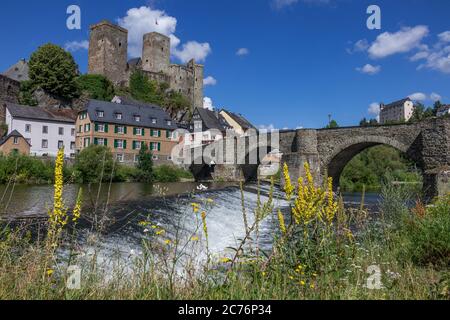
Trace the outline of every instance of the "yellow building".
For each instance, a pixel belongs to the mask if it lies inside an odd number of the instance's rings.
[[[5,154],[9,154],[13,152],[17,152],[17,153],[25,155],[29,155],[30,153],[30,146],[29,142],[17,131],[15,130],[8,135],[2,138],[0,138],[0,153]]]
[[[79,112],[76,123],[76,149],[79,152],[91,145],[100,145],[109,147],[114,157],[119,163],[133,164],[138,162],[138,155],[144,143],[152,152],[154,161],[156,165],[171,162],[171,153],[173,148],[177,143],[176,139],[172,139],[173,132],[177,129],[177,125],[162,108],[154,105],[139,103],[129,100],[126,103],[116,96],[114,102],[107,102],[95,100],[90,100],[85,109]]]

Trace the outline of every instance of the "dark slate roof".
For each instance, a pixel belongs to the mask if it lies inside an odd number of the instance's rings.
[[[92,122],[108,123],[158,129],[175,130],[178,128],[176,122],[170,118],[170,116],[160,107],[155,105],[142,103],[134,101],[135,104],[124,103],[124,98],[116,97],[115,100],[120,99],[121,103],[108,102],[96,100],[89,100],[87,107],[82,111],[87,111]],[[116,113],[122,113],[122,120],[117,120],[115,116]],[[104,117],[99,118],[97,114],[98,111],[104,111]],[[136,122],[133,117],[139,115],[141,118],[140,122]],[[156,118],[157,122],[156,124],[151,123],[153,118]],[[171,121],[171,125],[167,125],[167,121]]]
[[[142,61],[141,58],[133,58],[128,61],[128,66],[131,67],[135,67],[140,66]]]
[[[411,100],[410,98],[405,98],[391,103],[386,105],[385,104],[381,104],[382,108],[385,109],[393,108],[397,107],[402,106],[408,101],[412,101]]]
[[[224,109],[222,111],[226,112],[231,118],[235,121],[245,130],[252,129],[256,129],[249,121],[240,114],[237,114]]]
[[[0,138],[0,146],[7,142],[10,138],[15,137],[20,137],[24,138],[17,130],[13,130],[9,135],[5,136],[2,138]],[[27,142],[29,145],[28,141]]]
[[[442,106],[438,108],[437,112],[446,112],[450,109],[450,105],[442,105]]]
[[[210,109],[200,108],[196,108],[196,110],[199,114],[207,130],[216,129],[222,131],[226,131],[227,128],[231,128],[223,117],[219,114],[214,111],[208,110]]]
[[[6,71],[2,74],[14,80],[19,81],[24,81],[29,80],[29,68],[28,63],[25,59],[21,59],[17,63],[13,65]]]
[[[61,122],[74,123],[75,121],[76,115],[74,111],[66,109],[67,110],[54,111],[48,110],[40,107],[36,107],[20,105],[11,103],[6,103],[6,107],[9,111],[12,116],[16,118],[20,118],[24,119],[57,122]]]

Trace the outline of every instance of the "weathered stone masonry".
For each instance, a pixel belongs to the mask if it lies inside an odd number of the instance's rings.
[[[288,163],[291,178],[294,182],[305,175],[304,170],[304,163],[308,162],[318,184],[323,182],[326,177],[333,177],[335,190],[338,188],[341,173],[350,160],[365,149],[378,145],[389,145],[406,154],[417,166],[422,171],[424,179],[424,193],[427,201],[438,195],[443,195],[450,192],[450,119],[432,118],[419,123],[385,126],[340,128],[336,129],[305,129],[280,132],[280,150],[283,155],[281,164]],[[212,178],[241,179],[254,176],[258,165],[253,165],[253,174],[249,173],[250,165],[226,164],[217,166]],[[196,165],[191,168],[198,177],[207,176],[205,165]]]
[[[191,101],[193,107],[203,107],[203,90],[204,66],[196,63],[193,59],[185,65],[170,64],[170,38],[164,35],[154,32],[149,33],[144,35],[143,40],[142,58],[127,61],[128,41],[128,31],[107,21],[103,21],[95,25],[91,26],[91,30],[89,50],[89,74],[100,74],[105,76],[117,85],[127,85],[133,71],[140,70],[144,72],[150,79],[168,83],[171,89],[182,94]]]

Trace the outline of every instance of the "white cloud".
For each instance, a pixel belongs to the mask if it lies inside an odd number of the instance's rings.
[[[184,63],[193,58],[200,62],[204,61],[211,51],[210,43],[199,43],[195,41],[190,41],[182,45],[181,50],[179,47],[181,40],[175,35],[177,24],[177,18],[168,15],[165,11],[153,9],[149,6],[140,6],[142,7],[129,9],[124,17],[118,19],[118,24],[128,30],[128,52],[131,57],[140,57],[142,53],[143,35],[150,32],[158,32],[171,38],[171,47],[173,56],[177,58]]]
[[[415,93],[414,93],[408,96],[411,100],[416,101],[423,101],[427,100],[427,95],[421,92],[417,92]]]
[[[268,132],[276,130],[275,126],[272,124],[268,124],[270,125],[259,125],[258,127],[259,131],[264,132]]]
[[[194,58],[197,62],[204,62],[206,58],[211,52],[211,48],[209,43],[201,43],[194,41],[190,41],[185,44],[183,44],[181,49],[177,48],[173,49],[173,55],[178,58],[181,62],[185,63]]]
[[[442,99],[441,95],[438,94],[434,92],[432,94],[431,92],[430,99],[433,101],[438,101]]]
[[[237,50],[236,55],[240,56],[244,56],[249,54],[250,52],[248,48],[241,48]]]
[[[438,35],[440,41],[443,42],[450,42],[450,31],[446,31]]]
[[[380,114],[380,104],[375,102],[370,104],[368,110],[369,114],[371,114],[377,116]]]
[[[211,76],[209,76],[205,78],[203,82],[204,86],[213,86],[217,84],[217,80],[213,77]]]
[[[89,41],[85,40],[83,41],[75,41],[67,42],[65,45],[65,50],[68,51],[74,52],[80,50],[88,50],[89,46]]]
[[[203,100],[203,108],[213,111],[214,109],[213,102],[211,98],[205,96]]]
[[[368,43],[367,39],[362,39],[353,44],[353,47],[348,49],[347,50],[348,53],[351,54],[358,52],[362,52],[366,51],[369,47],[369,43]]]
[[[425,63],[421,65],[419,65],[418,69],[427,68],[433,70],[439,71],[443,73],[450,74],[450,46],[446,47],[446,48],[430,53],[427,58]]]
[[[381,70],[381,66],[374,66],[370,64],[367,64],[360,68],[356,68],[356,70],[362,73],[370,75],[374,75],[380,72]]]
[[[272,2],[275,8],[280,9],[290,6],[298,2],[298,0],[273,0],[273,2]]]
[[[429,52],[425,51],[421,51],[417,53],[411,57],[410,56],[410,61],[416,61],[420,60],[425,59],[429,56]]]
[[[283,8],[291,6],[299,2],[299,0],[277,0],[272,0],[272,5],[277,9],[283,9]],[[312,4],[326,4],[330,3],[331,0],[300,0],[301,1],[305,3]]]
[[[386,32],[379,35],[375,41],[371,45],[368,50],[370,57],[374,59],[383,58],[395,54],[408,52],[415,48],[419,47],[423,38],[429,34],[429,30],[427,26],[420,25],[412,28],[408,27],[403,27],[400,31],[393,33]]]

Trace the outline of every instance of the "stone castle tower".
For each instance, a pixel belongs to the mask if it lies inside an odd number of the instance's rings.
[[[146,74],[150,79],[168,83],[171,89],[182,94],[191,101],[193,107],[203,107],[203,74],[204,66],[196,63],[193,59],[185,65],[170,64],[170,38],[164,35],[154,32],[145,34],[143,38],[142,58],[132,59],[128,61],[128,31],[107,21],[103,21],[99,23],[91,26],[89,49],[89,57],[88,74],[100,74],[105,76],[117,85],[127,85],[132,72],[136,70],[140,70]]]

